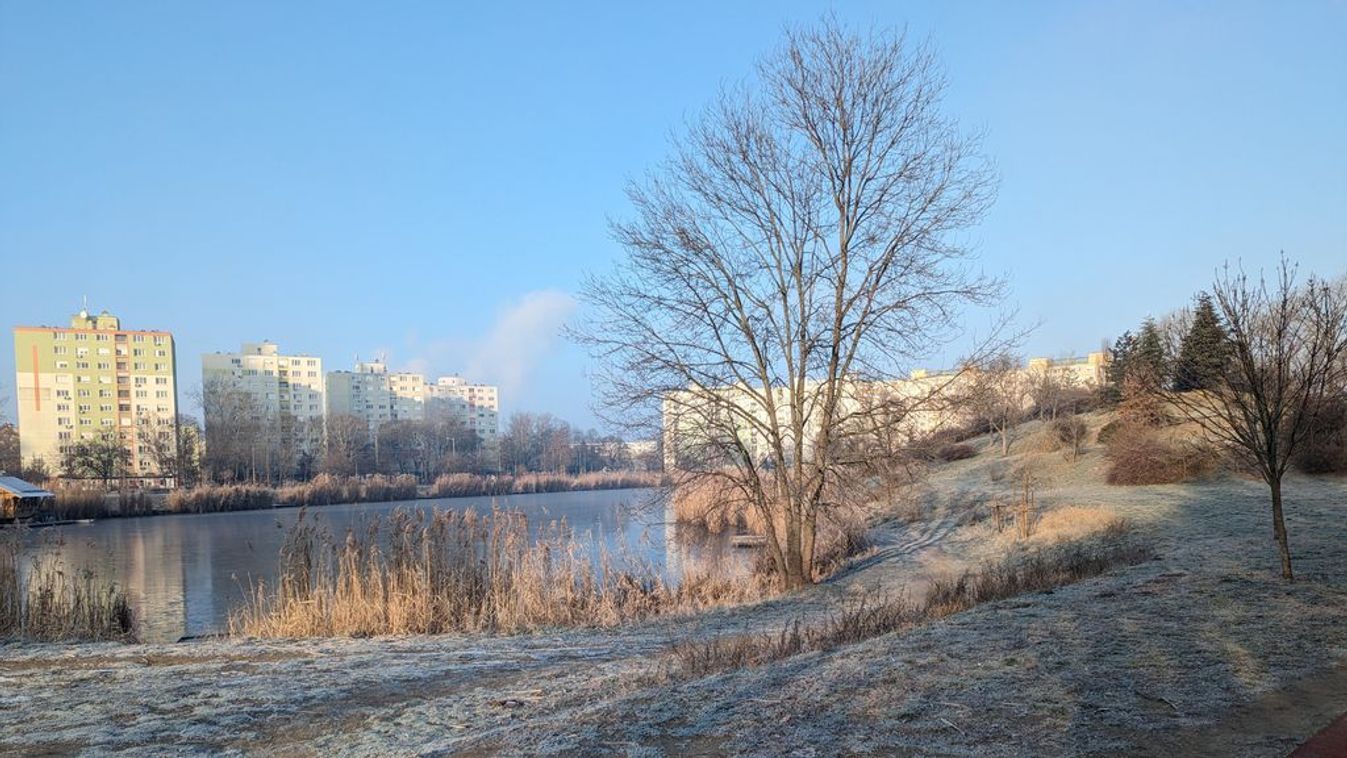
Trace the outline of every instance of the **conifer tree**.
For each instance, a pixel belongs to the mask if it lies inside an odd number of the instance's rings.
[[[1229,356],[1229,346],[1228,337],[1217,315],[1210,296],[1204,292],[1199,294],[1190,329],[1181,342],[1174,372],[1173,389],[1179,392],[1210,388],[1220,376]]]
[[[1134,374],[1158,390],[1166,377],[1168,360],[1165,345],[1154,319],[1148,317],[1142,324],[1127,371],[1129,375]]]
[[[1116,339],[1114,345],[1110,351],[1110,360],[1106,370],[1106,385],[1101,391],[1101,396],[1103,401],[1110,404],[1116,404],[1121,398],[1124,382],[1132,356],[1136,348],[1136,338],[1129,330]]]

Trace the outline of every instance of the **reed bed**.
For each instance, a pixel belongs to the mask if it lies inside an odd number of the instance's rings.
[[[764,534],[764,525],[760,513],[745,500],[733,487],[719,480],[707,478],[682,482],[674,489],[671,500],[674,518],[680,523],[699,526],[711,533],[719,533],[732,530]]]
[[[728,577],[711,570],[673,585],[648,566],[619,566],[606,553],[595,563],[563,523],[551,525],[535,540],[530,538],[527,519],[517,512],[399,511],[339,539],[302,513],[282,544],[280,575],[274,586],[258,585],[228,621],[231,635],[259,637],[317,637],[464,632],[512,633],[559,626],[610,626],[637,619],[760,598],[772,589],[770,581],[761,577]]]
[[[383,502],[417,498],[418,492],[416,479],[410,475],[357,477],[340,477],[322,474],[307,482],[285,484],[279,487],[251,484],[209,485],[171,492],[166,501],[166,510],[176,513],[204,513],[362,502]]]
[[[168,495],[165,508],[172,513],[205,513],[263,509],[277,507],[318,506],[331,504],[409,500],[424,496],[433,497],[499,496],[503,495],[648,487],[659,486],[662,482],[662,474],[649,472],[593,472],[578,475],[554,474],[529,474],[498,476],[463,474],[441,475],[424,493],[412,475],[345,477],[322,474],[307,482],[288,483],[277,487],[250,483],[205,485],[191,489],[175,490]]]
[[[430,495],[436,497],[499,496],[506,495],[655,487],[664,484],[664,476],[658,472],[621,471],[617,472],[589,472],[576,475],[540,473],[527,473],[515,475],[488,476],[464,473],[446,474],[439,476],[431,486]]]
[[[23,544],[19,531],[0,536],[0,638],[35,641],[77,641],[100,640],[135,641],[134,615],[128,597],[117,585],[100,580],[91,569],[73,570],[40,548],[27,571],[23,570]]]
[[[53,491],[56,496],[49,507],[41,513],[41,517],[56,520],[74,520],[143,515],[153,512],[152,498],[145,492],[131,492],[111,494],[99,489],[88,489],[73,487],[56,487]]]

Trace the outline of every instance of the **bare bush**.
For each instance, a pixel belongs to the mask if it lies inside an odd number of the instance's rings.
[[[971,445],[959,443],[953,443],[944,445],[938,448],[935,455],[940,460],[946,462],[950,462],[972,458],[977,455],[977,450]]]
[[[1216,468],[1220,459],[1211,448],[1196,441],[1173,441],[1157,430],[1142,426],[1126,425],[1120,427],[1109,437],[1106,452],[1110,465],[1107,475],[1107,483],[1117,485],[1149,485],[1178,483],[1191,481],[1210,475]]]
[[[1088,426],[1084,420],[1076,416],[1055,419],[1051,426],[1052,432],[1068,453],[1072,460],[1078,459],[1084,449],[1088,435]]]

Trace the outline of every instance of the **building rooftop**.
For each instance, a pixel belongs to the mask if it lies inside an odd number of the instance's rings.
[[[24,498],[41,497],[54,497],[53,493],[16,477],[10,476],[0,476],[0,491],[16,497]]]

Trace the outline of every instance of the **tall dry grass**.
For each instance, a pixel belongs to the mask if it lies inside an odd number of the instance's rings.
[[[90,569],[75,570],[64,565],[51,553],[40,548],[27,571],[23,571],[23,543],[18,530],[0,536],[0,639],[43,641],[108,640],[133,641],[135,633],[134,617],[127,595],[116,585],[102,580]]]
[[[205,513],[263,509],[273,507],[290,507],[415,499],[419,495],[415,477],[408,475],[391,476],[343,477],[322,474],[307,482],[291,483],[276,487],[254,484],[205,485],[191,489],[176,490],[167,495],[166,510],[175,513]]]
[[[432,485],[430,492],[432,497],[500,496],[505,495],[655,487],[664,484],[664,476],[657,472],[622,471],[618,472],[589,472],[577,475],[545,473],[527,473],[515,475],[488,476],[465,473],[445,474],[438,477]]]
[[[456,631],[517,632],[557,626],[612,625],[630,620],[758,598],[771,589],[766,580],[709,574],[687,577],[675,586],[665,582],[650,567],[620,568],[606,555],[595,565],[563,524],[550,526],[536,541],[531,540],[526,517],[516,512],[424,511],[400,511],[338,539],[303,513],[284,540],[279,577],[274,586],[259,585],[229,619],[230,634],[260,637],[309,637],[432,634]]]
[[[42,513],[40,517],[56,520],[74,520],[143,515],[153,513],[153,503],[149,494],[140,492],[107,493],[102,490],[56,485],[53,490],[55,497]]]
[[[714,534],[730,531],[739,531],[762,535],[766,533],[764,521],[759,510],[748,505],[732,487],[718,480],[699,479],[678,484],[672,491],[671,501],[674,518],[679,524],[688,524]],[[849,559],[866,551],[870,546],[868,538],[869,523],[865,510],[857,505],[844,505],[831,508],[820,517],[817,527],[813,571],[814,580],[821,580],[842,567]],[[757,573],[768,574],[775,570],[770,553],[763,549],[757,556]]]
[[[679,523],[699,526],[711,533],[719,533],[732,530],[742,530],[757,534],[764,534],[764,523],[760,513],[731,485],[721,480],[706,478],[679,483],[672,492],[671,503],[674,517]]]

